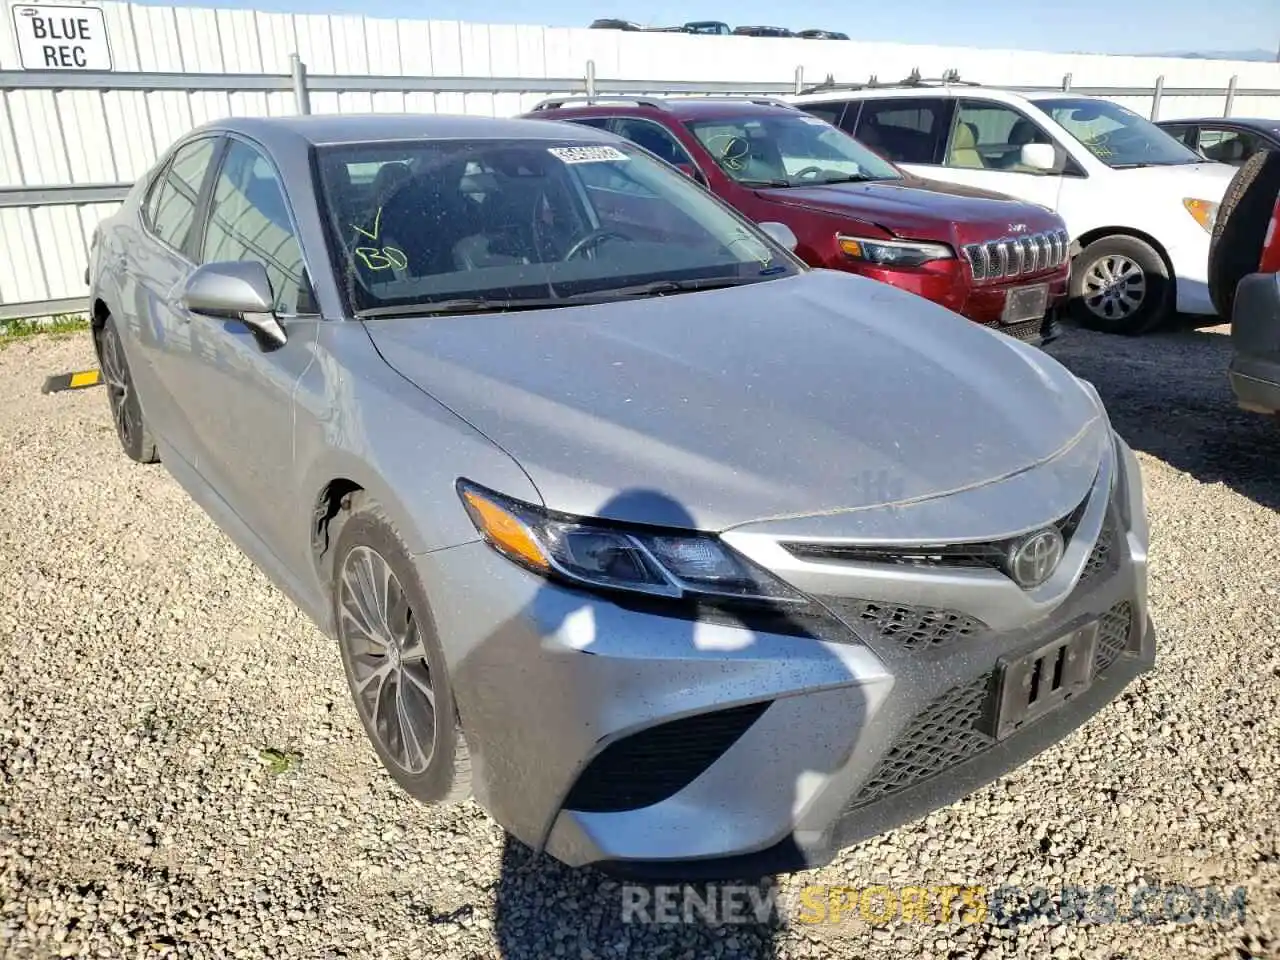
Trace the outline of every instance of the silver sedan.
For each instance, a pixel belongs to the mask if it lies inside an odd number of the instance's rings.
[[[820,865],[842,847],[955,799],[1054,743],[1112,699],[1155,659],[1146,584],[1148,536],[1139,468],[1093,389],[1041,351],[880,282],[806,267],[789,250],[785,227],[752,224],[642,148],[597,130],[553,122],[393,115],[234,120],[202,127],[178,141],[94,235],[89,268],[94,336],[121,445],[135,461],[161,461],[188,493],[338,645],[358,715],[389,775],[425,803],[474,796],[511,834],[565,862],[648,879],[740,876]]]

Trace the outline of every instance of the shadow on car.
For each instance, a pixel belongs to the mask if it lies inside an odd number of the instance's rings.
[[[1226,374],[1232,355],[1231,340],[1220,320],[1180,316],[1169,329],[1132,339],[1094,333],[1073,326],[1045,350],[1077,374],[1093,383],[1102,397],[1116,430],[1134,447],[1205,483],[1221,483],[1262,506],[1280,510],[1280,476],[1275,467],[1280,451],[1280,430],[1272,419],[1238,408]]]
[[[786,925],[787,910],[775,878],[752,870],[749,879],[685,883],[641,871],[635,881],[591,867],[570,868],[547,853],[538,853],[509,834],[505,838],[494,910],[495,935],[503,960],[562,956],[571,958],[728,956],[758,960],[777,957],[776,939]],[[823,686],[800,689],[796,698],[784,695],[793,679],[772,683],[767,675],[779,673],[762,665],[732,688],[751,698],[750,686],[761,684],[759,696],[792,701],[790,709],[779,704],[787,727],[750,727],[699,774],[692,770],[682,778],[670,773],[674,754],[645,745],[630,765],[612,764],[615,776],[635,773],[639,784],[652,778],[672,782],[664,793],[680,792],[690,808],[690,843],[698,843],[700,832],[724,834],[720,842],[735,843],[735,801],[728,789],[713,808],[723,807],[724,819],[708,814],[707,796],[698,797],[696,780],[719,791],[728,782],[759,790],[760,801],[740,805],[765,825],[795,808],[800,779],[786,775],[787,736],[821,738],[820,724],[791,723],[790,711],[803,710],[794,702],[808,699],[831,706],[824,693],[853,677],[844,663],[817,643],[809,643],[803,659],[827,678]],[[538,623],[547,644],[572,620],[591,622],[596,638],[619,622],[610,599],[583,593],[579,607],[565,607],[565,591],[542,587],[519,618]],[[612,516],[623,502],[644,502],[651,513],[663,514],[669,526],[693,530],[696,525],[686,509],[664,493],[635,489],[619,493],[600,513]],[[724,633],[697,634],[702,625],[682,620],[690,660],[717,656],[708,637],[729,641]],[[821,745],[790,761],[804,777],[832,772],[840,764],[816,762],[839,754]],[[482,659],[502,658],[513,632],[500,627],[491,637]],[[852,730],[866,722],[866,701],[846,695],[843,702],[857,715],[841,717]],[[769,620],[770,635],[805,629],[788,614]],[[605,828],[614,843],[631,841],[626,832],[654,829],[654,818],[649,825]],[[729,657],[739,657],[762,641],[761,628],[753,628],[752,640],[743,646],[740,633]],[[683,700],[696,693],[696,677],[708,675],[694,670],[688,683],[668,684],[668,694],[681,687]],[[789,837],[769,850],[788,858],[799,853]],[[675,666],[683,658],[667,646],[649,652]],[[636,685],[655,675],[651,666],[640,664],[633,669]],[[617,696],[642,695],[625,689],[625,672],[613,673],[623,684]],[[766,771],[782,766],[788,785]],[[579,776],[588,780],[593,760]],[[589,636],[582,651],[594,653]],[[606,647],[599,652],[605,657],[618,655]],[[718,877],[730,866],[707,875]],[[762,654],[777,662],[777,653]]]

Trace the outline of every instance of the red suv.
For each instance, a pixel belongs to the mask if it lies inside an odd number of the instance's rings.
[[[850,271],[892,284],[935,301],[971,319],[1034,343],[1044,343],[1056,336],[1056,316],[1066,296],[1070,258],[1069,237],[1063,220],[1050,209],[991,192],[922,179],[891,164],[839,129],[781,101],[740,98],[569,98],[545,100],[525,117],[587,124],[620,135],[682,170],[753,221],[784,224],[796,238],[795,251],[810,265]]]

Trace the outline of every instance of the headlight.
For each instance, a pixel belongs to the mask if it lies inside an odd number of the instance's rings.
[[[631,592],[678,599],[719,599],[760,603],[808,605],[807,598],[771,574],[746,560],[713,536],[683,531],[630,529],[605,522],[553,514],[538,507],[496,493],[461,479],[457,490],[476,529],[493,548],[515,562],[535,572],[592,588]]]
[[[1190,198],[1184,198],[1182,202],[1185,208],[1206,231],[1212,233],[1216,220],[1219,208],[1218,203],[1200,199]]]
[[[843,253],[853,259],[885,266],[919,266],[929,262],[954,258],[954,252],[948,245],[937,243],[900,240],[873,240],[838,234],[837,241]]]

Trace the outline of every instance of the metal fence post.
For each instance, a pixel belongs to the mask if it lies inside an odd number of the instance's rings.
[[[1153,122],[1158,120],[1163,93],[1164,83],[1164,75],[1157,76],[1152,102],[1150,118]]]
[[[589,101],[594,99],[596,95],[596,69],[594,60],[588,60],[586,66],[585,83],[586,91],[586,95]]]
[[[1070,72],[1064,75],[1062,82],[1062,92],[1069,92],[1072,86],[1073,76]]]
[[[1231,117],[1233,112],[1234,102],[1238,86],[1238,76],[1233,75],[1230,80],[1227,91],[1226,96],[1223,117]]]
[[[804,86],[804,70],[803,65],[798,65],[795,70],[794,87],[794,91],[796,95],[802,94]]]
[[[289,56],[297,112],[301,115],[307,115],[311,113],[308,88],[307,87],[307,70],[298,53],[294,53]]]

